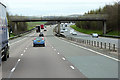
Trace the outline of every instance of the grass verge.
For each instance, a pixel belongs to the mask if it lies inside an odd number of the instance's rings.
[[[82,29],[75,26],[77,25],[71,25],[70,27],[79,32],[85,33],[86,34],[97,33],[101,35],[102,33],[102,31],[96,30],[92,30]]]
[[[79,32],[85,33],[85,34],[98,33],[100,35],[104,34],[103,33],[103,31],[98,30],[94,30],[82,29],[78,27],[75,25],[73,25],[69,26]],[[106,34],[106,35],[119,36],[120,36],[120,32],[114,31],[112,31]]]
[[[16,35],[13,33],[9,35],[11,36],[9,37],[14,37]]]

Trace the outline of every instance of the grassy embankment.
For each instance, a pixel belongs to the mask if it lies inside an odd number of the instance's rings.
[[[74,29],[75,29],[75,30],[86,34],[97,33],[101,35],[102,35],[103,31],[97,30],[92,30],[82,29],[75,26],[77,25],[71,25],[73,26],[69,26]],[[109,33],[106,34],[109,35],[113,35],[118,36],[119,34],[120,37],[120,32],[118,35],[118,32],[117,31],[113,31]]]
[[[13,32],[11,35],[10,33],[10,37],[14,37],[15,36]]]
[[[28,25],[27,30],[30,30],[36,27],[36,25],[39,25],[47,23],[45,22],[27,22]]]

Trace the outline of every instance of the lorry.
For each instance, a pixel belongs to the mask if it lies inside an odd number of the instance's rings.
[[[36,31],[37,33],[40,32],[41,28],[40,30],[40,25],[36,25]]]
[[[44,29],[44,25],[43,24],[39,26],[41,26],[41,29]]]
[[[1,57],[0,62],[0,66],[2,62],[2,61],[6,61],[7,59],[8,57],[9,59],[9,43],[8,42],[9,38],[8,25],[6,13],[6,6],[0,2],[0,55],[1,53],[0,59]]]

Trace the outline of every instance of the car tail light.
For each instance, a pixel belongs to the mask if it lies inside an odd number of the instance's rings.
[[[36,40],[36,38],[33,39]]]
[[[44,40],[44,38],[41,39]]]

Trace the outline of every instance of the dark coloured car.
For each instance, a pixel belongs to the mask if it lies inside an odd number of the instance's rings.
[[[44,36],[43,32],[40,32],[39,37],[44,37]]]
[[[37,25],[36,27],[36,31],[37,33],[40,32],[40,25]]]

